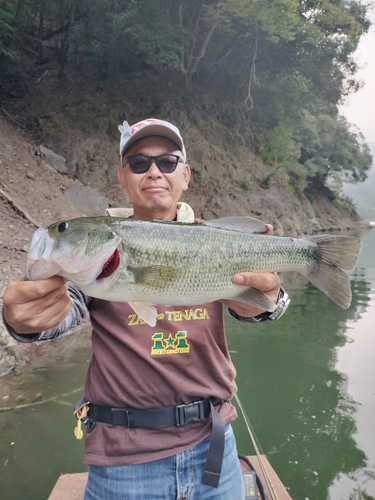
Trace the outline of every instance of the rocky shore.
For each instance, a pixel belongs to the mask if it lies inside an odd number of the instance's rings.
[[[104,180],[99,178],[88,187],[66,175],[68,170],[64,156],[34,144],[25,130],[13,126],[0,115],[0,135],[2,142],[0,153],[0,216],[2,223],[0,239],[0,299],[9,283],[19,278],[24,272],[26,257],[32,235],[37,227],[44,227],[57,220],[73,218],[78,216],[103,214],[107,206],[126,206],[127,202],[120,192],[114,175],[106,175]],[[340,213],[322,193],[316,193],[313,204],[303,196],[290,193],[285,187],[276,183],[267,190],[261,189],[256,183],[250,184],[246,190],[238,190],[239,171],[232,167],[233,190],[229,182],[220,192],[216,184],[213,190],[208,189],[210,174],[216,179],[228,173],[222,165],[227,165],[226,152],[217,148],[215,157],[211,159],[211,172],[199,173],[198,167],[203,154],[206,165],[210,165],[210,152],[198,143],[198,130],[190,130],[187,141],[191,151],[191,164],[195,177],[185,199],[195,208],[197,215],[207,219],[228,215],[251,215],[273,224],[276,234],[295,236],[333,229],[342,229],[369,225],[356,214]],[[73,350],[76,346],[75,336],[69,336],[58,342],[51,342],[49,346],[31,348],[13,341],[0,323],[0,377],[10,377],[19,373],[30,358],[37,359],[39,352],[42,359],[51,359],[64,348]],[[89,334],[86,328],[85,341],[89,343]]]

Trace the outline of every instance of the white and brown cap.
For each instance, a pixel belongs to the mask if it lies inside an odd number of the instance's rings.
[[[130,125],[125,120],[123,124],[118,126],[119,131],[121,132],[120,147],[120,155],[122,158],[125,153],[134,143],[143,138],[151,136],[158,136],[166,138],[174,142],[183,155],[183,160],[186,161],[186,152],[183,140],[177,127],[167,121],[151,118],[140,121],[134,125]]]

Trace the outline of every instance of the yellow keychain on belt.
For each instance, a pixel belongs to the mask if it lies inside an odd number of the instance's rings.
[[[83,419],[87,418],[88,414],[89,407],[88,405],[84,405],[83,407],[79,409],[76,413],[77,420],[77,424],[74,430],[74,434],[77,440],[81,440],[83,438],[82,423],[82,419]]]

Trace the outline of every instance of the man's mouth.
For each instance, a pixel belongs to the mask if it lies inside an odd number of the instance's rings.
[[[104,264],[101,272],[96,279],[97,280],[105,278],[109,276],[115,272],[118,267],[120,263],[120,256],[119,252],[116,248],[113,253],[109,258]]]
[[[144,188],[144,191],[148,192],[152,192],[155,191],[155,192],[159,191],[163,191],[166,189],[162,186],[156,185],[151,185]]]

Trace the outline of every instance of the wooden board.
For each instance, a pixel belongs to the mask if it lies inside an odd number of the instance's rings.
[[[265,469],[266,470],[272,486],[271,488],[270,487],[264,476],[262,468],[257,456],[248,456],[246,457],[251,463],[255,469],[263,485],[269,499],[276,498],[279,500],[292,500],[292,499],[285,487],[276,473],[270,464],[265,455],[261,455],[261,459]],[[250,470],[249,466],[242,460],[240,460],[242,471]],[[273,488],[277,495],[272,496],[270,490]]]
[[[49,500],[84,500],[84,493],[88,477],[88,473],[75,473],[73,474],[64,474],[60,476],[53,489],[48,499]]]

